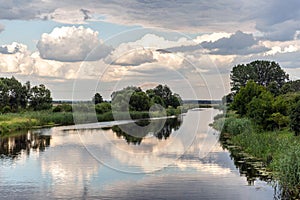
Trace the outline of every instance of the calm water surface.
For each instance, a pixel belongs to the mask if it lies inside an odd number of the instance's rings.
[[[200,111],[189,111],[186,115],[176,118],[133,123],[125,122],[108,122],[76,126],[55,127],[55,128],[30,131],[19,136],[0,139],[0,199],[273,199],[274,191],[271,185],[263,181],[253,178],[249,181],[245,176],[240,174],[239,169],[235,166],[228,150],[223,150],[218,141],[218,133],[208,126],[217,111],[210,109]],[[137,125],[141,129],[136,129]]]

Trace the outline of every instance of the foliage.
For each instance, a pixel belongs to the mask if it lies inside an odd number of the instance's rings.
[[[52,111],[55,112],[72,112],[72,106],[69,104],[64,103],[59,105],[58,105],[54,107]]]
[[[93,104],[98,104],[103,102],[103,97],[98,93],[96,93],[93,98],[92,101],[95,103]]]
[[[13,111],[18,111],[19,108],[26,108],[29,96],[29,93],[28,84],[30,88],[30,85],[28,81],[24,86],[18,80],[13,77],[11,78],[0,78],[0,107],[9,106],[12,112]]]
[[[290,118],[291,120],[291,128],[295,133],[296,136],[300,135],[300,101],[299,101],[292,107],[291,112]]]
[[[289,117],[282,114],[278,112],[274,113],[272,113],[270,117],[268,119],[268,123],[269,123],[271,127],[269,128],[274,129],[281,129],[282,127],[286,127],[288,126],[290,122]]]
[[[254,97],[258,97],[262,92],[265,92],[265,88],[264,87],[257,84],[253,81],[249,81],[246,85],[245,87],[241,87],[240,91],[235,95],[233,103],[231,104],[231,108],[237,111],[237,113],[241,115],[241,116],[245,116],[247,113],[247,105],[251,102]]]
[[[16,79],[13,77],[11,78],[0,78],[0,107],[5,108],[4,112],[17,112],[21,109],[27,109],[28,105],[35,110],[49,109],[52,105],[52,100],[50,91],[43,85],[37,86],[31,88],[30,82],[27,82],[23,85]],[[8,106],[10,109],[9,111]],[[3,108],[2,111],[3,113]]]
[[[213,127],[222,132],[223,133],[227,133],[235,135],[242,134],[242,133],[249,134],[252,132],[252,123],[249,119],[245,118],[241,118],[231,117],[226,118],[219,116],[218,116],[216,120],[214,122]]]
[[[107,112],[111,111],[111,104],[107,102],[103,102],[95,105],[95,109],[97,114],[103,114]]]
[[[123,112],[130,110],[131,111],[148,111],[152,105],[158,104],[165,108],[173,107],[175,109],[182,104],[182,98],[177,94],[172,92],[168,86],[158,85],[156,88],[150,89],[145,92],[140,89],[142,88],[130,86],[118,91],[113,92],[111,96],[112,98],[112,106],[114,111]]]
[[[249,104],[245,105],[247,109],[247,116],[253,119],[253,120],[256,124],[262,126],[265,130],[269,125],[268,120],[272,114],[272,110],[273,96],[270,92],[266,91],[264,91],[257,97],[255,97],[251,100]]]
[[[133,111],[145,111],[149,110],[150,106],[150,99],[145,92],[141,91],[136,91],[134,92],[133,92],[130,98],[129,104],[130,106],[130,110]]]
[[[295,80],[297,81],[290,81],[284,84],[282,88],[280,89],[280,93],[283,94],[291,93],[300,92],[300,80]]]
[[[1,112],[5,114],[5,113],[9,113],[13,111],[11,110],[10,106],[6,105],[7,106],[4,106]]]
[[[299,186],[300,180],[300,149],[299,145],[294,143],[293,145],[292,145],[281,154],[281,158],[275,162],[274,163],[275,168],[276,166],[276,171],[278,171],[278,177],[281,184],[285,189],[289,189],[291,192],[299,195],[300,190]]]
[[[157,103],[157,102],[166,108],[170,106],[176,108],[182,104],[182,100],[180,96],[177,94],[172,92],[170,88],[166,85],[162,86],[163,85],[159,85],[152,89],[145,91],[152,100],[154,97],[154,102]],[[157,100],[159,97],[161,98],[163,103],[161,103]]]
[[[45,87],[46,86],[42,84],[38,86],[34,86],[30,91],[31,94],[30,95],[29,107],[32,108],[34,109],[32,110],[46,110],[51,108],[52,106],[52,101],[51,94],[50,90]]]
[[[271,83],[272,85],[272,90],[279,91],[279,90],[284,84],[288,79],[288,75],[282,70],[278,63],[269,61],[259,60],[257,60],[252,62],[245,65],[246,64],[241,64],[234,66],[232,70],[230,75],[232,88],[231,87],[232,92],[237,93],[240,89],[240,88],[245,86],[246,85],[248,81],[252,80],[256,83],[265,87],[268,87]]]

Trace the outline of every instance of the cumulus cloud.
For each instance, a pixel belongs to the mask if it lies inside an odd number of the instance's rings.
[[[29,74],[32,73],[34,61],[30,57],[30,53],[27,49],[27,46],[25,45],[14,42],[10,45],[2,45],[0,48],[0,71],[4,73],[25,73]]]
[[[117,55],[119,56],[113,60],[112,60],[112,64],[118,65],[129,66],[136,66],[140,65],[144,63],[149,63],[157,61],[153,58],[153,52],[149,49],[134,49],[122,55]],[[109,59],[114,59],[110,57],[107,61],[108,61]],[[117,56],[116,54],[114,54],[112,55]]]
[[[42,58],[51,60],[55,60],[65,62],[71,62],[87,60],[98,60],[107,56],[112,49],[111,47],[106,46],[103,42],[99,40],[98,36],[98,32],[93,30],[89,28],[85,28],[81,26],[77,27],[74,26],[70,27],[66,27],[54,28],[51,33],[44,33],[39,41],[38,40],[37,47]]]
[[[10,45],[1,45],[0,48],[0,53],[3,54],[14,54],[20,52],[20,53],[22,52],[26,52],[27,50],[27,46],[24,45],[16,42],[14,42]]]
[[[105,60],[106,63],[111,64],[126,66],[136,66],[140,65],[144,63],[153,63],[157,62],[166,64],[172,62],[173,65],[174,56],[170,55],[162,55],[164,52],[164,48],[174,47],[181,44],[184,45],[189,45],[194,43],[193,41],[186,38],[182,37],[177,40],[173,41],[165,39],[164,37],[158,36],[154,34],[145,34],[142,38],[137,40],[133,42],[129,42],[120,44]],[[177,66],[178,64],[174,65]]]

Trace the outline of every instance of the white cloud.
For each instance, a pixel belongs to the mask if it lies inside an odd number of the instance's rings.
[[[77,27],[74,26],[70,27],[66,27],[54,28],[50,34],[44,33],[41,38],[38,42],[37,47],[39,51],[42,58],[51,60],[55,60],[65,62],[71,62],[87,60],[98,60],[105,57],[111,51],[111,47],[107,46],[100,41],[98,37],[98,32],[93,30],[89,28],[85,28],[81,26]]]
[[[149,63],[157,61],[154,59],[152,50],[143,48],[141,49],[136,49],[130,50],[127,52],[122,53],[124,54],[118,54],[117,51],[113,52],[111,56],[109,56],[106,60],[106,62],[116,64],[114,65],[131,66],[135,66],[140,65],[144,63]]]
[[[25,45],[14,42],[10,45],[2,45],[0,48],[0,71],[4,73],[19,73],[23,74],[24,73],[28,74],[32,73],[34,62],[30,57],[30,53],[27,49],[27,46]]]
[[[222,38],[228,38],[232,35],[230,33],[222,32],[216,32],[214,33],[208,34],[204,34],[196,37],[196,39],[194,41],[199,44],[199,43],[206,42],[214,42]]]

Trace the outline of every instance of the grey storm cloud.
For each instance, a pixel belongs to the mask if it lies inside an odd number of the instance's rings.
[[[258,53],[263,52],[269,50],[269,49],[263,46],[261,46],[257,45],[258,41],[254,38],[253,34],[249,34],[241,32],[242,31],[238,31],[232,35],[229,38],[225,38],[225,37],[213,42],[208,42],[206,41],[199,44],[192,45],[186,46],[181,46],[164,49],[167,52],[190,52],[198,50],[206,49],[210,50],[210,54],[221,55],[233,55],[231,54],[244,55]]]
[[[256,42],[252,34],[247,34],[240,31],[237,31],[236,33],[232,35],[228,38],[222,38],[214,42],[203,42],[200,44],[203,48],[210,49],[222,49],[227,48],[239,50],[244,48],[253,46]]]
[[[274,0],[270,2],[266,1],[262,6],[257,6],[253,14],[259,17],[256,24],[256,28],[261,31],[265,33],[264,38],[271,40],[281,41],[292,40],[294,37],[296,31],[300,29],[300,22],[299,24],[300,16],[300,1],[298,0],[280,1],[282,0]]]
[[[268,48],[262,46],[258,46],[257,43],[252,34],[242,33],[244,32],[238,31],[236,33],[232,35],[228,38],[222,38],[214,42],[203,42],[200,44],[203,48],[211,50],[211,54],[222,55],[229,55],[233,54],[244,55],[255,53],[258,53],[269,50]]]
[[[294,0],[285,1],[277,0],[272,0],[263,1],[255,0],[251,1],[245,0],[238,1],[230,0],[226,1],[220,0],[213,1],[207,0],[198,1],[194,0],[175,0],[171,1],[149,0],[143,0],[121,1],[113,0],[109,1],[105,0],[91,1],[82,2],[81,0],[67,0],[63,1],[53,0],[46,1],[30,0],[20,0],[12,1],[0,0],[0,19],[17,19],[26,20],[39,18],[56,20],[55,15],[51,15],[56,9],[69,10],[76,10],[82,13],[83,21],[92,18],[91,11],[97,16],[101,16],[101,20],[105,20],[113,22],[131,25],[138,24],[147,27],[156,27],[188,32],[202,32],[217,31],[234,32],[238,29],[242,30],[251,29],[250,26],[253,26],[264,35],[263,39],[278,40],[288,40],[293,39],[296,31],[300,29],[300,0]]]

